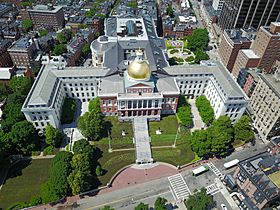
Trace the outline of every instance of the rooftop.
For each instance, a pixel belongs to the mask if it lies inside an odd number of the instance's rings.
[[[26,37],[22,38],[13,43],[11,47],[8,49],[14,51],[18,51],[27,50],[32,44],[32,39],[31,41],[30,37]]]
[[[256,55],[254,51],[250,49],[242,49],[244,50],[240,50],[250,59],[259,59],[260,57]]]
[[[37,5],[35,6],[31,9],[27,10],[30,12],[45,13],[47,12],[48,13],[56,13],[64,7],[60,6],[55,6],[41,5]]]
[[[280,75],[279,75],[280,73],[275,73],[275,75],[269,74],[260,74],[260,78],[271,88],[276,95],[280,98]]]

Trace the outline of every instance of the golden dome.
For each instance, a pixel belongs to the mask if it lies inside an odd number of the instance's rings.
[[[139,80],[149,80],[150,78],[151,73],[150,68],[146,61],[139,60],[135,60],[129,64],[128,67],[128,74],[132,79]]]

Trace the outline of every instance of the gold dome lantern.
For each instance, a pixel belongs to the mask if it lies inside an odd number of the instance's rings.
[[[135,60],[129,64],[128,67],[128,74],[132,79],[137,80],[149,80],[151,75],[151,73],[149,65],[146,61],[140,60]]]

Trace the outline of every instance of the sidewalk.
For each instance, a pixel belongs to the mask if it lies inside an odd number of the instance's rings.
[[[200,130],[205,127],[205,125],[202,120],[199,114],[199,112],[195,104],[195,99],[189,99],[188,101],[191,107],[191,111],[193,115],[193,122],[194,126],[191,130],[191,132],[195,131],[196,130]]]

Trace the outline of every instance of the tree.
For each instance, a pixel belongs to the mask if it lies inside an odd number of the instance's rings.
[[[249,142],[253,140],[254,138],[254,133],[250,124],[251,122],[250,116],[244,115],[234,124],[233,129],[234,127],[234,139],[236,140],[240,140],[245,142]]]
[[[90,46],[87,42],[83,47],[82,49],[82,53],[83,57],[86,57],[90,52]]]
[[[22,76],[18,76],[20,77],[12,77],[11,82],[10,80],[9,86],[13,92],[22,95],[26,95],[28,94],[33,82],[30,78]]]
[[[57,44],[59,45],[55,45],[54,48],[53,52],[55,56],[56,55],[57,56],[67,52],[67,48],[65,44]]]
[[[12,142],[15,147],[17,150],[26,151],[32,151],[39,142],[39,138],[37,132],[32,124],[33,123],[31,123],[27,121],[22,121],[16,123],[12,126],[11,133]]]
[[[205,60],[209,60],[209,57],[207,53],[200,49],[196,50],[194,54],[195,54],[195,57],[194,62],[198,64],[201,62],[199,61]]]
[[[188,37],[188,48],[193,51],[202,50],[206,49],[208,45],[209,41],[209,38],[207,29],[202,29],[198,28],[193,31],[192,35]]]
[[[7,104],[4,109],[3,112],[4,119],[2,123],[1,123],[3,131],[9,131],[13,125],[17,122],[19,122],[25,120],[25,118],[22,112],[21,113],[22,104],[16,103],[7,103]]]
[[[32,29],[33,25],[32,21],[30,20],[23,20],[22,22],[22,26],[24,30],[28,32],[29,31]]]
[[[213,198],[209,195],[207,195],[206,190],[207,189],[203,188],[199,191],[195,190],[193,195],[190,195],[188,198],[185,202],[186,206],[188,210],[204,210],[209,208],[213,203]]]
[[[92,172],[91,163],[90,159],[87,154],[75,154],[72,159],[71,164],[73,170],[67,179],[73,194],[75,194],[75,195],[88,190],[91,189],[92,185],[93,176]]]
[[[203,121],[206,125],[210,125],[213,122],[214,118],[214,112],[213,108],[212,108],[210,103],[205,96],[200,96],[196,98],[196,105],[198,109],[200,115]]]
[[[89,102],[88,108],[89,112],[96,111],[94,112],[101,113],[99,98],[97,97],[95,98]]]
[[[41,37],[46,36],[48,34],[48,30],[47,29],[43,29],[39,31],[40,38]]]
[[[43,202],[44,203],[54,202],[60,199],[64,196],[66,195],[69,190],[69,186],[67,181],[67,177],[68,177],[72,170],[70,162],[72,158],[72,154],[70,152],[62,151],[57,154],[53,159],[51,165],[50,173],[48,181],[41,186],[41,194]]]
[[[195,131],[189,136],[189,140],[191,145],[192,150],[200,157],[202,157],[210,153],[211,149],[211,143],[208,139],[208,131],[206,130],[198,130],[200,131]]]
[[[93,112],[93,111],[91,112],[87,112],[82,116],[78,118],[78,128],[81,132],[83,136],[84,136],[88,139],[93,140],[97,140],[101,137],[103,125],[104,124],[102,115],[99,113]]]
[[[150,209],[148,204],[145,204],[141,202],[135,207],[135,210],[149,210]]]
[[[62,132],[61,132],[57,129],[55,128],[51,125],[47,125],[45,129],[46,143],[52,146],[57,147],[58,147],[62,140],[63,136]]]
[[[104,172],[104,171],[100,165],[97,165],[96,170],[96,175],[98,176],[102,176]]]
[[[80,139],[82,140],[75,141],[73,148],[74,155],[75,154],[84,154],[88,155],[88,156],[92,161],[94,154],[94,150],[95,150],[94,146],[89,143],[86,139]]]
[[[7,133],[3,132],[0,128],[0,159],[1,159],[7,155],[11,150],[11,149],[13,146],[11,139],[11,137],[10,133]]]
[[[208,138],[210,142],[211,140],[211,152],[217,155],[219,155],[223,156],[228,154],[228,150],[230,149],[232,140],[233,138],[233,130],[230,118],[226,116],[222,116],[215,120],[212,125],[208,130],[209,133]]]
[[[182,125],[188,127],[190,127],[192,123],[191,112],[191,108],[188,106],[182,106],[184,107],[179,107],[178,110],[177,115],[180,120]]]
[[[154,205],[154,209],[157,210],[166,210],[165,203],[166,205],[167,200],[165,198],[159,197],[158,197],[155,202]]]
[[[65,32],[60,32],[59,34],[58,32],[56,38],[60,44],[66,44],[67,42],[67,38],[64,33]]]
[[[174,12],[172,7],[170,4],[166,9],[166,14],[170,16],[172,18],[176,17],[174,16]]]
[[[8,95],[9,93],[8,85],[7,85],[4,83],[0,83],[0,101],[4,100]]]

